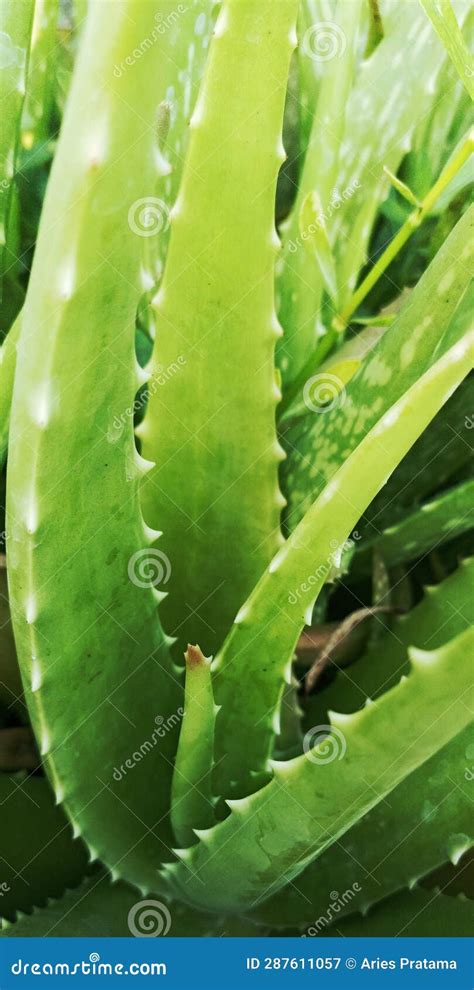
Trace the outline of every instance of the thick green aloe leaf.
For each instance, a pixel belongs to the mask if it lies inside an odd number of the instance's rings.
[[[471,98],[474,99],[474,58],[468,48],[465,41],[450,0],[419,0],[444,46]]]
[[[83,835],[92,858],[100,857],[119,873],[126,872],[139,884],[146,883],[140,861],[146,849],[159,861],[161,845],[152,828],[171,835],[163,823],[168,809],[172,758],[178,738],[180,690],[168,657],[168,646],[156,615],[157,595],[150,570],[157,562],[140,512],[139,492],[144,466],[135,449],[133,433],[133,401],[141,381],[134,357],[135,313],[139,295],[140,242],[130,218],[137,201],[147,193],[153,173],[154,78],[158,91],[166,79],[166,32],[119,78],[113,71],[154,28],[154,11],[146,0],[128,0],[115,4],[113,24],[106,4],[92,2],[48,188],[25,306],[14,391],[7,496],[7,553],[13,625],[24,687],[34,728],[58,802],[63,802],[77,834]]]
[[[389,899],[368,914],[366,918],[348,918],[325,932],[326,936],[361,937],[450,937],[457,938],[471,936],[474,914],[473,903],[465,898],[446,896],[439,892],[417,890],[409,893],[405,892]]]
[[[472,718],[473,689],[467,683],[463,660],[474,646],[474,629],[470,629],[434,652],[410,650],[411,674],[383,696],[358,712],[347,716],[331,713],[331,732],[323,741],[288,763],[273,763],[273,780],[260,791],[240,800],[230,802],[231,813],[228,819],[201,835],[198,844],[179,853],[181,861],[162,868],[170,889],[187,901],[213,909],[241,911],[282,888],[343,835],[405,779],[468,725]]]
[[[424,504],[392,526],[373,536],[373,529],[369,529],[367,541],[354,556],[352,571],[354,575],[371,571],[373,555],[375,549],[382,554],[386,566],[390,567],[405,561],[410,561],[440,547],[447,541],[474,528],[474,480],[469,480],[450,489]],[[373,525],[378,528],[375,519]]]
[[[411,293],[395,321],[368,355],[350,382],[343,388],[330,378],[315,376],[305,386],[310,409],[315,410],[313,398],[325,384],[333,398],[318,416],[316,411],[311,420],[298,420],[294,427],[285,434],[283,440],[290,455],[283,469],[285,473],[284,487],[289,499],[287,522],[292,529],[324,485],[388,408],[450,346],[465,334],[470,324],[472,311],[461,304],[470,280],[470,260],[474,253],[472,233],[474,210],[473,206],[456,226],[416,287]]]
[[[185,655],[186,673],[184,712],[174,770],[172,788],[171,821],[178,844],[184,846],[191,844],[195,840],[194,829],[206,828],[214,823],[214,812],[211,787],[211,772],[213,765],[215,709],[211,679],[210,658],[205,658],[198,646],[189,645]]]
[[[274,310],[274,266],[278,243],[273,227],[277,176],[284,154],[280,139],[291,50],[294,46],[297,0],[264,0],[256,5],[226,0],[217,22],[202,89],[191,122],[191,139],[178,200],[173,211],[171,236],[164,278],[155,301],[157,337],[151,368],[151,382],[162,369],[171,369],[162,387],[151,388],[147,414],[139,429],[144,455],[157,464],[143,485],[143,510],[147,523],[163,530],[162,547],[170,562],[169,594],[162,611],[164,626],[184,644],[197,641],[206,654],[215,652],[227,632],[238,607],[250,591],[281,542],[279,523],[282,504],[277,475],[282,453],[276,440],[275,411],[279,396],[274,369],[274,348],[279,329]],[[229,79],[238,76],[242,84],[229,89]]]
[[[463,774],[473,733],[469,726],[395,788],[387,801],[382,801],[331,846],[283,891],[263,903],[250,914],[253,919],[281,928],[313,923],[322,935],[329,923],[356,911],[362,911],[396,891],[413,886],[416,881],[450,859],[455,861],[474,841],[471,786]],[[330,910],[331,900],[336,903],[335,910]],[[337,903],[345,891],[342,905]]]
[[[236,617],[233,628],[216,660],[216,700],[223,708],[216,721],[216,777],[219,794],[229,795],[229,784],[236,780],[245,781],[249,771],[264,768],[269,752],[285,678],[287,679],[298,637],[304,625],[310,622],[314,603],[333,567],[337,565],[350,534],[368,505],[414,442],[472,367],[473,333],[445,353],[373,427],[331,480],[294,531]],[[238,751],[229,750],[227,739],[238,733],[242,741]],[[254,686],[250,698],[247,686]]]
[[[55,806],[54,797],[49,784],[44,778],[33,776],[23,779],[24,775],[11,776],[1,773],[0,778],[0,811],[2,840],[0,855],[0,875],[3,886],[0,901],[0,916],[14,921],[17,912],[25,912],[36,906],[46,903],[48,897],[58,897],[69,887],[75,887],[82,880],[88,869],[88,857],[86,848],[80,840],[73,840],[71,827],[61,808]]]
[[[7,245],[10,207],[20,132],[21,116],[26,88],[26,80],[34,7],[34,0],[2,0],[0,7],[0,110],[2,122],[0,133],[0,279],[3,278],[4,270],[7,259],[5,253]]]
[[[407,652],[410,645],[423,649],[436,649],[474,623],[474,559],[465,561],[448,577],[440,584],[425,589],[424,597],[409,613],[386,620],[386,630],[367,649],[354,665],[346,669],[339,668],[337,676],[329,686],[309,699],[308,726],[326,722],[328,710],[352,712],[363,706],[367,697],[375,698],[396,684],[400,677],[408,672],[409,666]]]

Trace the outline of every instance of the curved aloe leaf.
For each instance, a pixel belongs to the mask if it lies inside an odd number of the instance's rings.
[[[388,526],[425,498],[434,494],[441,486],[446,484],[458,470],[467,466],[472,455],[472,445],[470,441],[470,419],[465,410],[474,409],[474,376],[468,376],[413,447],[382,491],[364,515],[364,522],[370,530],[372,522],[380,530]]]
[[[384,563],[390,567],[404,561],[410,561],[441,546],[447,541],[474,528],[474,480],[469,480],[456,486],[424,504],[392,526],[369,540],[360,554],[355,553],[352,571],[357,574],[371,569],[372,552],[376,549],[383,555]]]
[[[90,9],[44,207],[24,313],[26,331],[21,334],[12,410],[12,442],[7,490],[7,539],[12,618],[25,692],[38,741],[58,802],[63,802],[77,834],[83,835],[93,858],[98,857],[139,884],[148,882],[141,865],[146,850],[159,860],[161,844],[153,831],[158,822],[164,837],[171,831],[162,822],[168,810],[172,757],[176,744],[178,686],[168,659],[168,647],[156,614],[157,596],[146,562],[150,563],[150,537],[140,514],[139,489],[145,467],[135,451],[131,408],[141,380],[134,358],[134,324],[139,292],[140,238],[134,233],[129,213],[148,189],[154,172],[153,152],[154,76],[160,89],[166,33],[118,78],[113,71],[154,28],[154,11],[146,0],[124,0],[115,6],[113,24],[106,5],[97,0]],[[151,735],[153,741],[144,754],[139,748]],[[158,716],[169,731],[155,729]]]
[[[471,207],[456,226],[410,296],[394,322],[372,350],[346,387],[334,394],[335,384],[331,378],[313,378],[315,390],[327,383],[331,400],[323,415],[313,415],[313,422],[301,421],[283,439],[291,453],[285,470],[285,490],[289,494],[288,523],[292,528],[340,465],[384,413],[422,373],[453,344],[465,334],[471,323],[470,305],[463,306],[463,297],[470,283],[471,260],[474,253],[472,233],[474,207]],[[313,393],[309,388],[309,400]]]
[[[58,897],[69,887],[74,887],[82,880],[88,869],[88,856],[84,845],[78,840],[73,839],[71,827],[62,810],[54,805],[54,797],[47,781],[39,777],[31,777],[23,780],[20,775],[15,777],[0,773],[0,810],[2,837],[0,857],[0,873],[4,886],[0,903],[0,916],[12,921],[18,912],[28,911],[34,906],[44,904],[48,897]]]
[[[436,649],[474,623],[474,559],[463,561],[456,571],[444,580],[441,584],[426,588],[424,598],[409,613],[393,618],[377,642],[370,645],[356,664],[347,669],[340,668],[334,681],[325,689],[310,699],[309,724],[325,723],[328,710],[335,708],[339,711],[350,712],[358,709],[364,704],[367,697],[375,698],[397,683],[398,679],[408,671],[407,649],[411,645],[423,649]]]
[[[282,504],[276,474],[282,454],[276,439],[275,410],[279,393],[274,378],[274,346],[279,330],[274,313],[273,282],[277,245],[273,226],[277,173],[283,157],[281,135],[285,95],[297,7],[297,0],[282,0],[276,5],[269,0],[251,4],[225,0],[217,23],[201,93],[191,121],[192,130],[180,194],[172,215],[172,231],[164,278],[156,300],[157,340],[151,368],[152,381],[161,369],[172,369],[164,385],[151,390],[147,415],[139,430],[145,456],[157,464],[143,485],[143,508],[146,521],[163,529],[163,548],[171,563],[170,592],[162,613],[166,629],[186,642],[197,640],[208,654],[221,644],[240,602],[246,597],[280,543],[279,521]],[[238,73],[241,85],[229,89],[228,80]],[[209,495],[209,478],[214,479],[211,499]]]
[[[331,734],[304,755],[286,763],[273,764],[273,780],[260,791],[240,800],[230,802],[231,814],[227,820],[204,833],[197,845],[178,853],[182,861],[162,868],[170,889],[189,902],[216,910],[240,911],[275,892],[292,880],[415,770],[446,744],[472,720],[473,686],[467,687],[462,660],[474,646],[474,629],[470,629],[433,653],[410,650],[411,673],[394,688],[362,711],[348,716],[331,713]]]
[[[472,366],[474,332],[452,348],[385,413],[335,475],[294,531],[236,617],[233,628],[216,660],[216,699],[225,711],[225,720],[218,715],[216,726],[216,748],[218,792],[227,795],[231,781],[246,780],[249,771],[263,768],[269,755],[272,733],[284,683],[302,626],[310,621],[314,603],[348,537],[367,506],[417,438]],[[242,742],[239,751],[228,752],[227,738],[239,732]],[[249,698],[248,683],[254,684]]]
[[[450,859],[456,860],[474,841],[470,785],[464,776],[466,757],[473,732],[468,726],[441,750],[411,774],[391,792],[388,802],[382,801],[330,847],[284,890],[259,906],[250,916],[255,920],[280,928],[312,923],[319,934],[323,934],[329,923],[356,911],[366,912],[367,908],[399,890],[413,887],[419,879]],[[345,891],[349,892],[341,904],[337,901]],[[337,902],[331,912],[331,901]]]

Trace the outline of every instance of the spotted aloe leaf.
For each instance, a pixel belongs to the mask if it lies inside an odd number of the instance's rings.
[[[13,625],[25,691],[36,734],[57,801],[64,804],[76,834],[84,836],[92,858],[99,856],[120,874],[126,870],[138,884],[147,883],[140,864],[145,849],[160,857],[160,841],[153,831],[158,821],[165,837],[171,771],[169,757],[161,757],[161,735],[154,735],[156,717],[163,722],[177,709],[178,688],[156,612],[157,594],[140,566],[152,538],[141,518],[138,493],[145,466],[135,450],[131,409],[141,378],[134,362],[134,324],[139,292],[140,241],[128,221],[130,208],[147,190],[154,170],[152,128],[155,107],[153,78],[160,89],[166,33],[118,80],[113,71],[153,29],[153,10],[146,1],[126,0],[116,5],[113,25],[106,4],[92,2],[45,202],[25,307],[14,388],[7,498],[7,552]],[[130,758],[143,741],[144,731],[154,740],[146,759],[130,768]],[[171,755],[177,743],[175,722],[164,735],[163,746]],[[75,426],[83,413],[86,395],[88,414],[79,434]],[[150,789],[149,777],[161,783]]]
[[[470,304],[464,306],[463,299],[470,282],[471,239],[469,232],[474,219],[474,206],[460,220],[407,300],[395,321],[368,355],[347,385],[342,391],[336,379],[314,376],[307,387],[309,409],[314,407],[312,396],[325,384],[334,398],[326,406],[325,415],[315,415],[298,420],[285,436],[284,441],[290,453],[285,469],[285,491],[289,494],[288,525],[292,528],[333,473],[401,393],[453,343],[463,337],[471,322]]]
[[[372,523],[379,531],[389,526],[406,514],[409,509],[419,504],[449,482],[457,472],[466,469],[472,456],[471,416],[465,411],[474,408],[474,376],[468,376],[433,421],[366,512],[363,521],[371,532]]]
[[[226,0],[217,22],[202,89],[191,122],[191,135],[180,193],[172,215],[172,229],[164,279],[155,301],[157,337],[151,368],[151,382],[161,369],[170,369],[163,387],[151,388],[147,415],[139,430],[144,456],[157,463],[143,485],[143,506],[146,522],[163,530],[162,548],[172,564],[168,598],[162,607],[165,627],[185,642],[196,639],[208,654],[221,644],[241,601],[245,598],[280,544],[279,521],[282,499],[278,489],[277,470],[282,454],[276,439],[275,410],[279,394],[274,373],[274,348],[279,329],[274,312],[273,277],[278,242],[273,228],[277,174],[284,155],[280,139],[290,56],[295,40],[296,0],[250,4]],[[228,79],[238,72],[242,84],[229,90]],[[215,479],[209,497],[209,478]]]
[[[381,418],[340,468],[296,528],[236,617],[233,628],[216,660],[217,681],[216,699],[226,712],[225,723],[218,715],[216,729],[219,791],[228,795],[230,783],[236,780],[248,781],[248,772],[264,768],[268,757],[284,681],[288,674],[297,640],[304,624],[310,622],[315,601],[352,530],[368,505],[397,465],[472,366],[473,334],[447,351]],[[229,733],[241,732],[242,745],[237,756],[228,751],[226,740]],[[253,677],[255,690],[250,699],[243,686]]]
[[[338,275],[343,301],[353,293],[359,271],[367,253],[373,224],[378,208],[388,194],[389,182],[383,166],[396,174],[403,157],[410,149],[416,127],[431,109],[438,75],[444,64],[444,51],[420,8],[413,3],[410,7],[410,24],[400,17],[395,4],[395,14],[398,24],[397,29],[389,31],[363,67],[351,94],[347,111],[348,126],[342,148],[342,166],[338,178],[338,189],[343,190],[356,190],[355,194],[347,196],[335,215],[332,233],[334,239]],[[388,63],[396,73],[403,61],[403,74],[395,78],[385,70]],[[376,119],[378,127],[372,127]],[[364,196],[358,193],[364,188]]]
[[[460,137],[467,129],[471,122],[471,101],[452,62],[448,58],[445,62],[437,80],[436,93],[431,112],[419,123],[413,142],[412,149],[405,163],[403,169],[409,185],[419,195],[426,193],[437,177]],[[466,38],[471,37],[474,24],[474,11],[470,9],[463,26],[463,32]]]
[[[474,76],[474,59],[466,44],[452,5],[451,0],[419,0],[448,53],[471,98],[474,99],[474,85],[472,81]]]
[[[474,630],[470,629],[433,653],[410,650],[410,676],[362,711],[349,716],[331,714],[331,733],[309,753],[285,763],[273,764],[273,781],[252,796],[230,802],[231,817],[202,835],[197,845],[179,854],[183,861],[164,868],[170,890],[191,903],[204,904],[215,910],[231,909],[236,911],[272,894],[294,878],[407,777],[471,722],[472,688],[467,688],[461,660],[474,645]],[[323,763],[328,747],[343,757]],[[397,733],[392,731],[396,719]]]
[[[382,801],[340,838],[316,860],[285,890],[259,905],[252,914],[252,918],[279,928],[314,923],[320,935],[328,923],[322,922],[332,901],[336,902],[335,921],[358,910],[365,913],[371,905],[404,888],[412,888],[419,879],[450,859],[455,862],[474,842],[469,781],[463,775],[472,734],[471,728],[467,727],[440,751],[411,774],[391,792],[388,804]],[[349,892],[341,904],[336,903],[345,890]]]
[[[433,499],[422,504],[419,508],[379,534],[372,533],[362,552],[354,556],[353,573],[370,572],[373,551],[377,549],[383,556],[386,565],[391,566],[406,561],[410,561],[442,546],[445,542],[471,530],[474,526],[473,500],[474,496],[474,480],[469,480],[450,489]]]

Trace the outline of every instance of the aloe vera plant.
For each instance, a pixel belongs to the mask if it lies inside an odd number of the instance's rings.
[[[463,934],[469,925],[468,900],[430,889],[438,869],[451,862],[462,890],[473,837],[469,790],[472,783],[473,528],[469,440],[472,436],[472,223],[468,170],[473,141],[467,129],[465,48],[470,20],[465,4],[424,1],[401,13],[396,1],[337,0],[328,23],[320,0],[193,0],[187,5],[116,0],[113,21],[101,0],[75,4],[67,32],[73,79],[65,76],[56,3],[35,4],[4,5],[9,39],[21,39],[23,92],[11,101],[12,74],[0,73],[0,102],[8,108],[2,207],[5,339],[0,350],[0,461],[6,482],[5,561],[0,638],[0,899],[1,935],[145,935],[150,911],[157,935],[328,934],[362,934]],[[42,206],[26,225],[24,171]],[[457,93],[454,112],[442,103],[447,86]],[[301,646],[304,629],[314,648],[308,657]],[[295,153],[286,161],[283,136]]]

